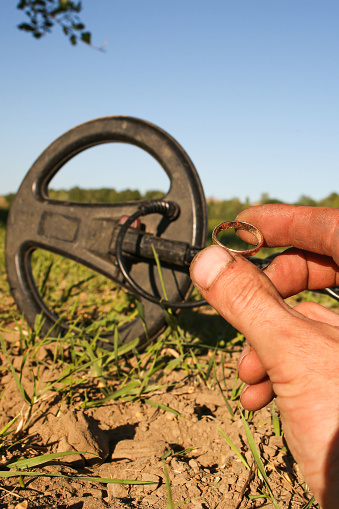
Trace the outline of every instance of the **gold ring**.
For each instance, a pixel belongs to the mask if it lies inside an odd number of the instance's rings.
[[[237,221],[230,221],[219,224],[213,231],[212,236],[213,244],[218,245],[229,251],[246,256],[244,257],[252,256],[260,251],[263,246],[264,242],[264,238],[262,234],[259,229],[252,225],[248,223]],[[247,231],[254,235],[258,242],[253,248],[245,250],[239,250],[228,248],[220,242],[217,238],[217,236],[221,231],[226,229],[243,230]]]

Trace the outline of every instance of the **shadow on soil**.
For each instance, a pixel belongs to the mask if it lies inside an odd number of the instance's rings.
[[[226,346],[228,342],[237,336],[237,330],[217,314],[212,314],[211,312],[212,308],[206,306],[206,312],[202,311],[197,311],[188,309],[179,314],[178,320],[180,327],[195,337],[199,338],[202,346],[213,348],[225,342],[223,346]]]

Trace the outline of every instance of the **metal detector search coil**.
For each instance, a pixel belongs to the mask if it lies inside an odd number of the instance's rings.
[[[47,147],[34,163],[24,179],[11,206],[6,228],[6,267],[8,280],[14,300],[30,326],[34,329],[37,317],[41,316],[40,334],[61,336],[69,330],[83,334],[85,330],[81,324],[69,323],[64,312],[50,305],[43,290],[47,276],[41,288],[33,269],[35,250],[48,252],[81,265],[106,278],[108,285],[112,283],[136,297],[142,303],[143,319],[136,315],[117,327],[119,344],[126,344],[138,338],[138,350],[142,349],[166,328],[166,317],[163,308],[177,309],[205,305],[206,301],[189,300],[193,287],[189,274],[189,266],[193,259],[205,246],[207,226],[207,206],[201,182],[192,161],[178,142],[162,129],[144,120],[123,116],[109,116],[92,120],[77,126],[62,135]],[[148,153],[159,165],[159,169],[165,172],[170,181],[169,191],[160,199],[96,203],[53,199],[49,192],[49,184],[59,171],[67,172],[67,162],[92,147],[108,143],[122,143],[134,146]],[[261,232],[251,224],[232,221],[219,224],[213,231],[213,242],[227,249],[216,237],[224,229],[246,230],[258,240],[253,248],[241,251],[233,249],[228,251],[242,254],[260,269],[266,268],[279,253],[275,252],[264,259],[250,256],[259,251],[264,242]],[[113,352],[116,342],[116,329],[107,329],[100,334],[99,346]],[[339,286],[320,290],[339,301]],[[111,184],[121,169],[111,161]],[[155,252],[161,267],[161,274],[155,259]],[[132,226],[134,220],[139,220],[137,229]],[[166,299],[162,296],[166,287]]]

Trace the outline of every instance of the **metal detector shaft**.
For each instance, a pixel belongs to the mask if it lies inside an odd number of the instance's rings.
[[[133,228],[129,228],[124,237],[123,246],[123,254],[128,257],[147,259],[154,259],[154,249],[162,263],[169,264],[174,264],[180,266],[189,266],[195,255],[202,249],[201,247],[193,246],[186,242],[158,237],[152,234],[138,230]],[[115,255],[116,253],[116,240],[121,227],[120,225],[114,230],[109,253]]]
[[[135,260],[142,259],[154,260],[154,249],[158,256],[160,262],[169,265],[173,264],[184,267],[188,267],[194,258],[204,247],[193,246],[186,242],[158,237],[152,234],[133,228],[129,228],[124,237],[122,250],[124,255]],[[279,253],[275,253],[268,258],[248,257],[250,261],[260,268],[266,267]],[[118,225],[114,230],[110,247],[110,254],[116,255],[116,240],[122,225]]]

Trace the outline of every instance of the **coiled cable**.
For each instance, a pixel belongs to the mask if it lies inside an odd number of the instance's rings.
[[[178,309],[199,307],[208,304],[206,300],[179,302],[166,300],[162,298],[158,298],[143,289],[131,276],[127,270],[122,252],[123,240],[128,229],[134,221],[140,217],[151,214],[156,213],[163,215],[173,222],[180,212],[178,205],[174,202],[161,200],[147,203],[147,202],[140,206],[138,210],[129,217],[122,225],[116,240],[115,251],[116,260],[122,273],[126,280],[136,293],[137,295],[166,308]]]

